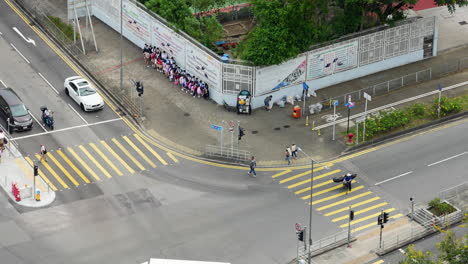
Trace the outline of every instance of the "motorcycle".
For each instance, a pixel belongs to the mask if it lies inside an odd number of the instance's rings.
[[[47,107],[46,106],[42,106],[41,108],[40,106],[41,113],[42,111],[42,116],[41,116],[43,124],[48,127],[52,130],[54,130],[54,123],[53,112],[49,111]]]
[[[338,177],[334,177],[333,180],[333,182],[338,183],[342,183],[345,188],[348,188],[348,183],[344,182],[345,175]],[[355,179],[357,176],[357,174],[351,174],[351,180]]]

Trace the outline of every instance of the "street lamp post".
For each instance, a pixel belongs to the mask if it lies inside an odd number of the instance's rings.
[[[123,91],[123,0],[120,0],[120,93],[124,92]]]
[[[311,264],[311,252],[312,238],[311,234],[312,226],[312,208],[313,190],[313,173],[314,161],[315,160],[311,159],[311,170],[310,189],[310,193],[309,212],[309,232],[308,236],[309,240],[308,261],[308,264]]]

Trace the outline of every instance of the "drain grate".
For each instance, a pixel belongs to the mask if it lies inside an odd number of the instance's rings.
[[[187,117],[191,115],[188,113],[184,113],[184,117],[185,116]]]
[[[464,21],[462,21],[457,23],[461,24],[459,25],[464,25],[468,24],[468,22]]]
[[[290,125],[285,125],[282,127],[286,128],[290,128]]]
[[[282,128],[279,127],[275,127],[274,130],[278,131]]]
[[[254,130],[253,132],[252,130],[252,134],[258,134],[259,131]]]

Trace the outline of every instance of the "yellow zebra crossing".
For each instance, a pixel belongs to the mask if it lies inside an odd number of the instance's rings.
[[[39,169],[39,175],[50,188],[55,191],[68,190],[73,187],[77,188],[97,181],[101,181],[103,177],[111,180],[114,176],[122,176],[131,175],[139,171],[143,171],[147,169],[157,168],[157,163],[164,165],[172,165],[180,162],[171,152],[162,152],[158,149],[153,147],[136,134],[132,134],[100,141],[87,143],[77,146],[54,150],[48,150],[47,155],[48,160],[39,162],[41,156],[36,154],[25,157],[26,162],[31,166],[38,163]],[[20,160],[16,161],[25,173],[33,175],[31,169],[28,173],[27,163],[19,164]],[[44,186],[37,186],[43,190]],[[144,162],[145,166],[140,162]]]
[[[295,171],[290,169],[279,171],[271,176],[278,183],[294,193],[301,200],[307,201],[307,204],[311,204],[316,211],[320,212],[323,216],[328,218],[332,223],[336,223],[341,228],[347,227],[350,209],[354,210],[354,218],[351,224],[353,233],[359,231],[376,226],[376,218],[382,211],[390,213],[395,213],[396,209],[391,207],[389,203],[377,196],[365,186],[357,178],[352,181],[352,191],[345,189],[341,183],[334,183],[333,178],[338,177],[343,175],[345,170],[334,164],[327,164],[327,167],[323,166],[318,166],[313,168],[313,178],[311,178],[311,170],[299,170]],[[390,216],[391,220],[401,217],[401,213]]]

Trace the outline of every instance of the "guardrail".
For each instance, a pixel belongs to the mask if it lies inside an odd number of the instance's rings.
[[[248,161],[251,157],[251,155],[249,151],[242,150],[235,148],[227,147],[216,145],[206,145],[205,152],[206,155],[212,157],[224,158],[232,160],[241,161],[246,162],[244,161]]]

